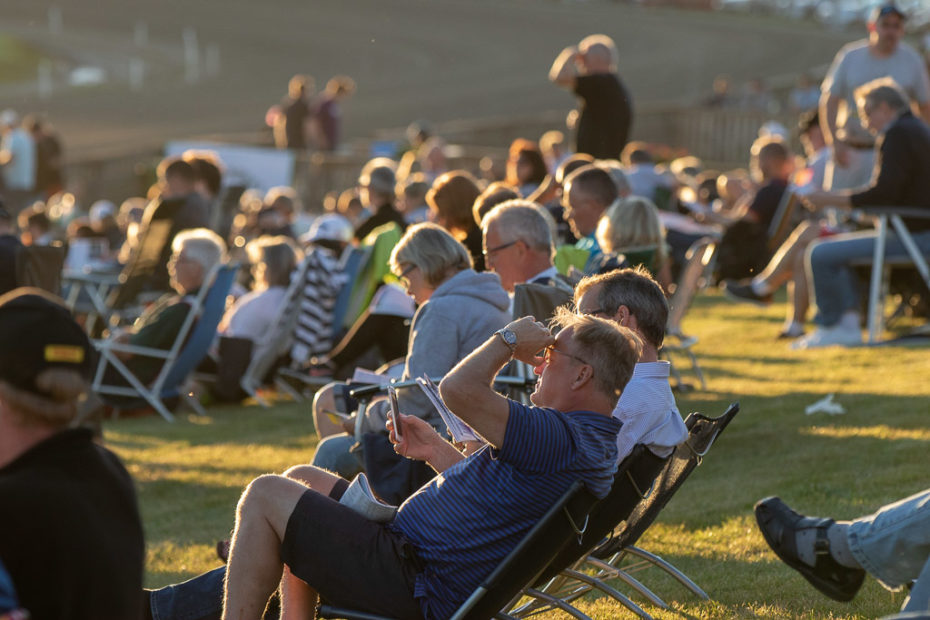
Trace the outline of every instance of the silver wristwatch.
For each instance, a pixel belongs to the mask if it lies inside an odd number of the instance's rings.
[[[503,343],[511,350],[511,354],[515,353],[517,342],[516,334],[511,330],[505,327],[493,332],[502,339]]]

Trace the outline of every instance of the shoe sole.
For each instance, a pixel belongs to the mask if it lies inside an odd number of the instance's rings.
[[[734,294],[728,289],[724,289],[724,294],[726,298],[732,301],[749,304],[753,305],[760,308],[768,308],[771,304],[771,302],[766,302],[740,296]]]

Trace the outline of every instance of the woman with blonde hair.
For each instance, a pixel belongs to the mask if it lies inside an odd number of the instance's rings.
[[[457,363],[510,320],[509,299],[496,274],[474,272],[467,249],[447,231],[434,224],[424,223],[410,227],[391,253],[390,268],[419,306],[412,322],[407,354],[401,379],[405,381],[427,374],[431,377],[443,376]],[[318,448],[313,464],[349,477],[362,469],[358,461],[349,451],[355,440],[351,433],[339,433],[327,419],[326,412],[351,413],[357,405],[348,397],[349,385],[332,383],[330,388],[319,392],[314,402],[314,419],[324,439]],[[400,409],[406,414],[423,418],[438,428],[444,426],[432,404],[418,388],[399,391]],[[372,433],[384,433],[383,423],[370,425]],[[377,474],[369,473],[375,486]],[[377,413],[378,407],[370,407],[368,411]]]
[[[90,341],[59,300],[38,289],[21,288],[0,297],[0,507],[0,556],[8,569],[23,608],[35,618],[136,618],[141,611],[144,540],[132,480],[117,457],[94,442],[90,428],[74,428],[80,399],[95,368],[95,356]]]
[[[622,257],[631,268],[641,264],[656,276],[657,280],[667,292],[671,279],[668,249],[665,237],[665,229],[660,219],[658,209],[652,201],[638,196],[630,196],[611,207],[599,220],[595,235],[599,245],[604,253],[597,266],[596,273],[603,273],[619,266]]]

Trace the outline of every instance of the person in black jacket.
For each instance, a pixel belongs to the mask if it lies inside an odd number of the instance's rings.
[[[38,289],[21,288],[0,297],[0,507],[0,556],[8,570],[20,604],[36,619],[134,620],[141,617],[143,609],[142,583],[144,555],[143,534],[132,479],[114,454],[93,442],[91,429],[71,427],[77,415],[78,400],[95,368],[94,350],[85,334],[58,299]]]
[[[876,163],[871,184],[866,189],[813,193],[806,198],[816,206],[836,206],[844,209],[868,207],[915,207],[930,210],[930,127],[911,112],[907,96],[892,79],[884,78],[866,84],[856,91],[857,106],[864,125],[878,137]],[[857,279],[851,267],[853,260],[872,258],[876,233],[870,230],[830,237],[811,246],[808,257],[809,276],[818,308],[817,331],[792,343],[795,349],[834,345],[853,345],[861,342]],[[930,219],[916,218],[902,218],[923,255],[930,255]],[[889,234],[885,257],[906,257],[905,248],[895,234]]]

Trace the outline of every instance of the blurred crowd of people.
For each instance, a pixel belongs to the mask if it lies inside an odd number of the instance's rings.
[[[766,123],[748,153],[745,169],[715,171],[694,155],[669,157],[671,147],[629,140],[634,117],[633,99],[618,73],[619,51],[609,36],[593,35],[557,54],[548,78],[578,97],[578,109],[570,117],[574,141],[559,129],[511,142],[505,162],[486,157],[476,170],[451,168],[444,141],[424,121],[410,125],[407,150],[395,158],[374,157],[360,169],[356,185],[329,193],[319,209],[308,209],[291,186],[241,192],[230,210],[223,163],[214,152],[192,151],[162,160],[148,195],[81,206],[62,190],[60,141],[39,121],[20,122],[12,111],[1,114],[0,286],[0,296],[12,288],[18,247],[65,244],[65,273],[126,272],[144,255],[156,257],[142,289],[152,302],[135,322],[102,335],[138,347],[169,349],[219,264],[243,263],[205,367],[245,366],[256,357],[279,354],[271,348],[282,312],[296,313],[288,348],[264,379],[285,366],[308,381],[335,380],[317,393],[312,410],[320,444],[311,467],[257,480],[243,495],[230,556],[225,605],[260,611],[301,545],[281,528],[262,538],[252,534],[292,512],[267,514],[281,497],[299,518],[327,513],[326,527],[338,532],[337,513],[303,504],[341,496],[345,480],[365,470],[381,495],[399,503],[421,485],[437,505],[421,512],[405,503],[397,515],[398,530],[435,569],[428,592],[367,601],[375,612],[399,599],[411,617],[442,617],[480,581],[480,574],[449,569],[473,552],[455,537],[450,552],[431,539],[433,522],[445,523],[455,506],[431,477],[449,467],[466,474],[448,486],[479,484],[478,467],[526,468],[505,442],[505,424],[471,411],[469,397],[482,398],[522,424],[523,410],[475,387],[486,359],[490,378],[512,357],[535,366],[541,378],[533,401],[549,410],[580,403],[624,421],[620,455],[641,441],[662,457],[687,436],[668,385],[668,363],[658,361],[668,317],[668,302],[694,243],[709,237],[717,245],[716,278],[733,298],[767,305],[780,285],[791,282],[789,317],[782,332],[798,349],[861,342],[857,277],[850,262],[871,253],[876,236],[848,217],[852,207],[910,206],[930,209],[930,127],[930,78],[915,52],[901,42],[906,16],[891,4],[874,13],[867,39],[841,49],[818,94],[799,92],[793,97],[803,154],[792,153],[788,129]],[[511,463],[499,465],[480,440],[440,466],[417,440],[445,430],[442,418],[418,389],[399,397],[406,440],[385,425],[386,402],[361,412],[350,392],[357,368],[394,363],[380,372],[405,379],[453,374],[443,393]],[[317,97],[310,76],[294,76],[286,100],[267,115],[280,148],[332,151],[340,146],[340,102],[355,91],[352,80],[334,77]],[[540,325],[514,314],[526,285],[561,295],[575,307],[558,315],[567,335],[552,336]],[[581,455],[551,475],[564,476],[587,463],[586,441],[599,456],[596,477],[609,474],[617,428],[571,444]],[[34,308],[60,321],[67,345],[89,355],[89,345],[51,300],[34,296],[0,307],[0,314]],[[534,519],[519,518],[495,497],[487,501],[502,530],[526,531]],[[120,358],[144,384],[159,374],[164,361],[138,359],[129,348]],[[146,595],[155,618],[184,613],[171,591]],[[485,530],[483,515],[473,523],[499,560],[514,545]],[[347,287],[358,291],[355,315],[337,315],[337,299]],[[318,556],[309,554],[298,570],[327,586]],[[930,225],[909,221],[918,248],[930,253]],[[746,94],[746,105],[769,110],[761,81]],[[622,391],[632,376],[637,390],[654,378],[662,388],[646,397]],[[223,573],[205,576],[211,602],[223,594]],[[122,398],[99,394],[84,409],[122,406]],[[348,257],[364,247],[368,269],[353,272]],[[212,386],[212,398],[240,400],[245,392]],[[129,386],[124,371],[110,365],[104,380]],[[379,478],[380,470],[404,471],[400,488]],[[810,305],[818,306],[817,330],[803,335]],[[619,388],[602,374],[619,364],[626,369]],[[67,390],[64,418],[70,424],[75,390]],[[316,597],[311,593],[282,601],[297,608]],[[83,457],[89,462],[109,461],[111,454],[97,451]],[[618,345],[589,361],[605,338]],[[70,441],[85,450],[87,437],[71,435]],[[902,253],[900,240],[890,241],[889,253]],[[583,342],[572,338],[586,330],[596,334]],[[727,105],[723,85],[713,103]],[[355,442],[368,434],[361,459]],[[224,345],[232,340],[246,343],[244,350]],[[45,383],[24,388],[42,395]],[[45,429],[62,429],[57,417]]]

